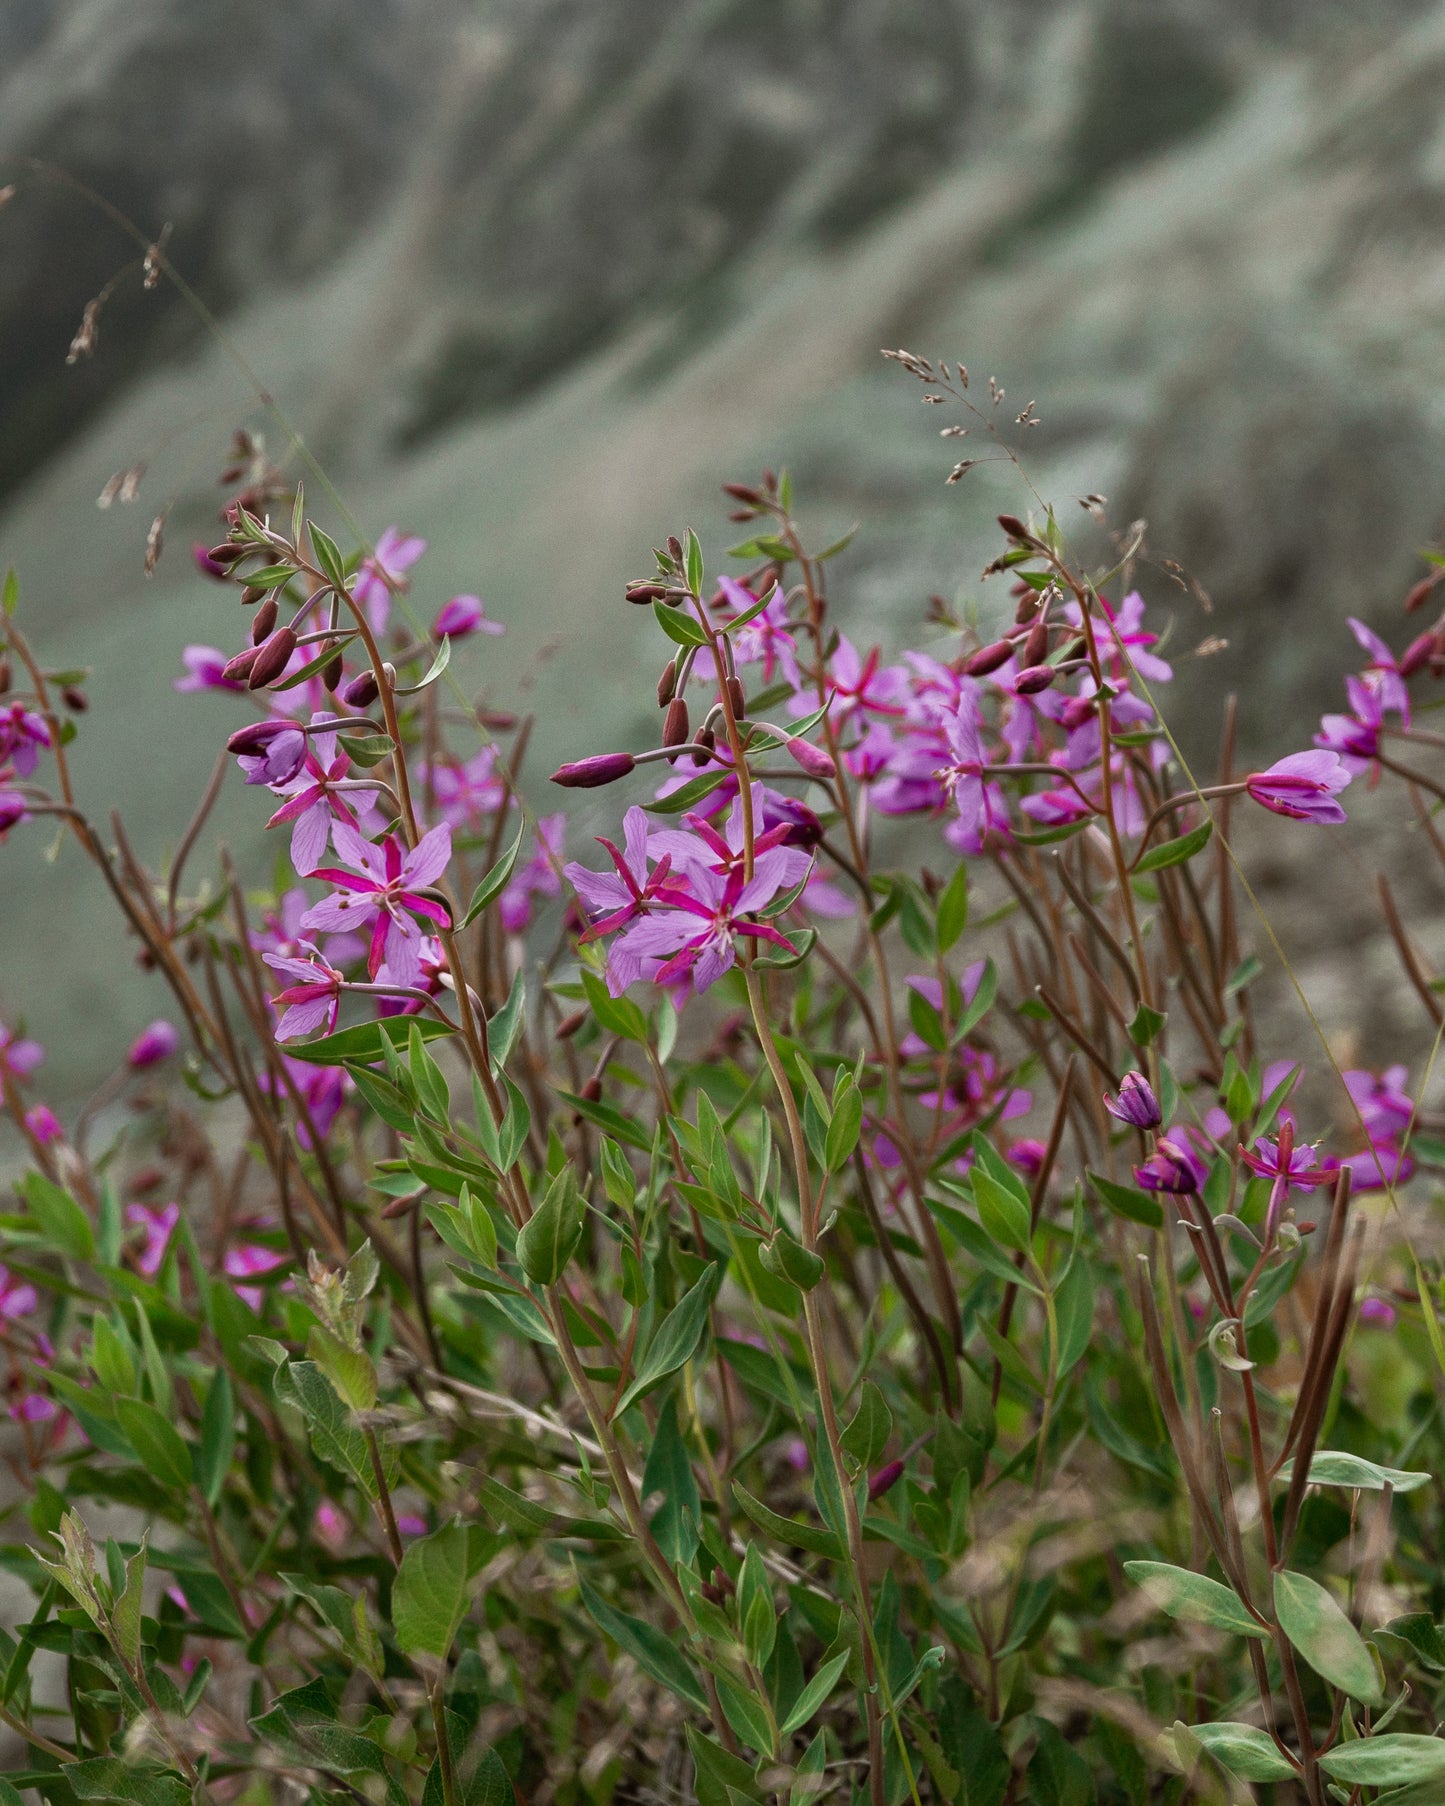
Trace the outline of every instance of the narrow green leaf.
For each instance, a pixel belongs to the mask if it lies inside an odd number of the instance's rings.
[[[1213,822],[1207,819],[1196,828],[1183,836],[1157,845],[1143,854],[1132,869],[1136,875],[1150,872],[1172,866],[1190,860],[1207,845],[1213,833]]]
[[[968,915],[968,877],[966,864],[961,861],[939,898],[937,910],[937,938],[939,953],[947,953],[955,945],[966,927]]]
[[[778,1514],[750,1493],[738,1482],[733,1483],[733,1492],[744,1514],[754,1523],[784,1546],[798,1547],[835,1561],[842,1560],[842,1543],[834,1532],[819,1525],[801,1523]]]
[[[843,1650],[824,1663],[804,1689],[780,1726],[780,1732],[785,1737],[801,1729],[815,1714],[827,1700],[846,1666],[849,1651]]]
[[[520,854],[527,826],[524,818],[519,824],[517,834],[510,846],[490,869],[475,890],[465,913],[457,925],[459,929],[469,926],[499,895],[509,881]]]
[[[1151,1228],[1161,1228],[1164,1220],[1163,1210],[1155,1197],[1136,1188],[1119,1184],[1091,1171],[1087,1175],[1090,1185],[1100,1199],[1113,1214]]]
[[[1243,1723],[1224,1722],[1215,1724],[1189,1727],[1176,1726],[1176,1730],[1184,1729],[1218,1762],[1239,1779],[1252,1782],[1265,1782],[1292,1778],[1298,1771],[1265,1731]]]
[[[1248,1611],[1232,1589],[1205,1576],[1168,1564],[1144,1559],[1124,1563],[1125,1575],[1143,1590],[1155,1605],[1174,1618],[1203,1624],[1263,1640],[1269,1633]]]
[[[706,644],[706,634],[693,616],[681,607],[670,607],[654,600],[652,605],[655,618],[665,635],[675,643],[685,646],[701,646]]]
[[[1388,1482],[1396,1494],[1411,1492],[1429,1483],[1432,1477],[1428,1472],[1400,1470],[1382,1466],[1348,1453],[1331,1451],[1317,1451],[1312,1457],[1309,1473],[1309,1484],[1337,1485],[1359,1490],[1380,1491]],[[1280,1469],[1279,1479],[1286,1484],[1292,1479],[1294,1464],[1292,1459]]]
[[[680,1698],[701,1710],[707,1710],[706,1699],[692,1669],[671,1638],[653,1626],[618,1610],[606,1602],[585,1579],[579,1583],[584,1606],[602,1631],[636,1660],[645,1672]]]
[[[708,1310],[721,1275],[717,1264],[708,1267],[657,1328],[631,1382],[622,1395],[615,1414],[619,1415],[692,1357],[705,1331]]]
[[[332,1066],[350,1063],[369,1065],[381,1059],[383,1036],[395,1048],[408,1041],[410,1026],[414,1024],[425,1041],[432,1041],[455,1032],[438,1021],[408,1016],[399,1016],[379,1019],[343,1030],[313,1042],[286,1044],[287,1057],[315,1064]]]
[[[844,1449],[865,1469],[874,1464],[886,1448],[893,1426],[892,1414],[879,1388],[871,1381],[864,1381],[856,1414],[842,1433],[841,1442]]]
[[[26,1172],[21,1182],[21,1190],[31,1215],[45,1240],[61,1253],[81,1261],[94,1260],[95,1242],[91,1224],[81,1207],[68,1193],[38,1172]]]
[[[115,1401],[116,1418],[137,1456],[152,1476],[168,1487],[181,1490],[189,1489],[193,1477],[190,1450],[169,1419],[153,1406],[141,1400],[120,1398]]]
[[[995,1243],[1020,1252],[1027,1251],[1030,1235],[1030,1213],[1027,1204],[1021,1204],[1015,1194],[982,1168],[976,1168],[972,1175],[972,1187],[982,1227]]]
[[[1445,1740],[1431,1736],[1397,1733],[1388,1733],[1341,1744],[1320,1758],[1320,1767],[1334,1779],[1349,1786],[1419,1786],[1445,1780]]]

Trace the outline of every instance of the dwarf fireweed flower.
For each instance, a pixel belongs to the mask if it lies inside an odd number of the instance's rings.
[[[1140,1165],[1133,1168],[1134,1181],[1143,1190],[1183,1194],[1197,1192],[1207,1179],[1207,1169],[1201,1159],[1181,1139],[1161,1135],[1157,1140],[1153,1154]]]
[[[26,799],[19,791],[6,787],[3,779],[13,776],[13,772],[0,772],[0,840],[12,828],[29,818],[30,812]]]
[[[372,630],[378,634],[384,632],[390,616],[393,590],[406,587],[404,573],[414,565],[426,551],[428,541],[415,536],[404,536],[393,526],[387,528],[377,541],[374,554],[363,561],[351,589],[353,600],[366,611]]]
[[[446,929],[451,923],[444,905],[419,893],[440,880],[451,857],[451,828],[446,822],[430,830],[411,851],[403,853],[400,843],[391,835],[378,845],[367,841],[349,824],[337,821],[332,829],[336,853],[352,869],[322,868],[314,875],[338,887],[335,893],[312,906],[301,919],[301,928],[337,932],[374,922],[368,957],[368,972],[374,979],[384,958],[396,983],[414,985],[420,976],[420,942],[423,932],[412,918],[419,915]]]
[[[1290,818],[1322,824],[1345,822],[1347,813],[1334,798],[1351,782],[1351,774],[1335,751],[1320,749],[1286,756],[1261,773],[1250,774],[1244,781],[1249,795],[1264,807]]]
[[[64,1139],[64,1130],[59,1120],[49,1106],[42,1103],[33,1106],[25,1112],[24,1119],[25,1127],[34,1139],[45,1147]]]
[[[350,757],[336,751],[336,734],[316,734],[309,739],[301,767],[293,776],[272,783],[270,787],[289,798],[268,820],[267,827],[292,822],[291,861],[299,876],[311,875],[325,855],[329,842],[333,817],[358,828],[357,810],[340,788],[350,770]],[[350,793],[366,816],[374,814],[373,792],[362,791]]]
[[[487,619],[482,601],[474,595],[458,595],[446,602],[439,611],[433,624],[432,634],[439,639],[445,636],[456,638],[476,633],[499,635],[506,631],[504,624]]]
[[[154,1279],[164,1262],[172,1235],[180,1216],[180,1205],[174,1201],[160,1208],[137,1203],[128,1205],[125,1212],[126,1221],[142,1229],[142,1243],[135,1256],[137,1270],[147,1279]]]
[[[156,1020],[136,1037],[127,1053],[126,1062],[133,1070],[140,1070],[159,1063],[173,1056],[180,1047],[180,1036],[174,1026],[166,1020]]]
[[[624,815],[624,850],[620,850],[612,841],[599,836],[599,842],[614,863],[614,872],[596,872],[575,862],[565,865],[564,874],[593,918],[583,938],[592,939],[617,931],[646,912],[650,905],[658,900],[671,868],[671,856],[652,852],[649,839],[649,824],[644,810],[634,805]],[[654,871],[648,872],[649,858],[657,860]]]
[[[1147,1079],[1139,1071],[1129,1071],[1122,1079],[1116,1096],[1105,1095],[1103,1101],[1107,1111],[1121,1121],[1135,1128],[1146,1129],[1157,1127],[1162,1121],[1162,1115],[1158,1101]]]
[[[44,718],[18,701],[0,709],[0,763],[9,762],[20,777],[31,776],[36,767],[40,750],[52,746],[50,730]]]
[[[172,689],[184,693],[197,693],[212,690],[242,691],[246,686],[238,680],[226,677],[224,671],[229,656],[216,647],[205,645],[190,645],[183,648],[182,659],[186,674],[173,680]]]
[[[1315,746],[1336,754],[1352,776],[1367,770],[1378,759],[1383,725],[1383,709],[1379,693],[1352,675],[1346,679],[1346,690],[1351,712],[1345,715],[1327,714],[1321,719],[1320,730],[1314,737]]]
[[[1310,1192],[1333,1177],[1333,1169],[1320,1162],[1316,1144],[1295,1144],[1286,1124],[1277,1141],[1261,1137],[1250,1150],[1241,1147],[1240,1154],[1245,1164],[1255,1175],[1283,1185],[1286,1195],[1289,1191]]]
[[[789,888],[790,851],[775,847],[756,860],[752,880],[745,880],[741,867],[721,875],[702,863],[689,866],[686,889],[668,889],[667,908],[638,920],[614,942],[609,954],[608,985],[615,996],[642,975],[664,985],[689,981],[695,994],[706,990],[736,962],[735,936],[764,940],[796,953],[793,943],[770,924],[752,916]]]
[[[563,787],[590,788],[608,785],[629,774],[637,765],[631,753],[619,752],[596,755],[563,765],[551,775],[550,781]]]
[[[275,1029],[276,1040],[288,1040],[322,1027],[329,1033],[335,1028],[341,987],[345,981],[343,972],[331,965],[310,942],[300,942],[300,948],[308,957],[293,957],[272,952],[263,953],[264,962],[294,982],[272,999],[273,1004],[287,1006]]]
[[[5,1025],[0,1023],[0,1079],[22,1080],[30,1077],[46,1059],[45,1050],[37,1041],[17,1037]]]

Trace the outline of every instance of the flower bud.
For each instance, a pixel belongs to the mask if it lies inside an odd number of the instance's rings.
[[[1407,594],[1404,604],[1404,612],[1414,612],[1424,604],[1440,580],[1440,574],[1437,572],[1422,579],[1413,586]]]
[[[694,747],[693,760],[694,766],[701,766],[707,763],[716,743],[716,734],[705,726],[698,730],[694,737]]]
[[[282,675],[296,647],[296,633],[289,627],[282,627],[274,632],[258,651],[247,679],[248,688],[254,690],[264,687]]]
[[[257,610],[253,620],[251,634],[253,646],[260,647],[275,629],[279,612],[279,606],[274,594],[270,594]]]
[[[659,708],[666,708],[673,698],[676,689],[677,669],[675,661],[669,661],[664,667],[657,684],[657,700]]]
[[[745,719],[747,712],[747,704],[745,692],[741,680],[734,676],[726,679],[728,695],[732,712],[735,719]]]
[[[221,673],[223,679],[240,682],[247,680],[259,654],[259,648],[250,647],[235,656],[223,666]]]
[[[1428,664],[1435,653],[1437,645],[1437,633],[1432,630],[1417,636],[1399,657],[1398,670],[1401,678],[1408,678]]]
[[[139,1070],[159,1063],[174,1054],[180,1046],[180,1035],[172,1024],[162,1019],[152,1023],[133,1042],[126,1056],[127,1065],[134,1070]]]
[[[625,595],[626,601],[637,604],[644,604],[665,599],[668,593],[666,586],[658,583],[635,583],[628,586]]]
[[[1022,520],[1014,514],[1002,513],[997,516],[998,524],[1010,539],[1021,544],[1033,544],[1037,543]]]
[[[65,685],[61,691],[61,697],[67,709],[74,713],[84,713],[89,707],[88,699],[83,691],[72,685]]]
[[[1034,622],[1025,640],[1020,662],[1023,667],[1031,667],[1043,664],[1047,658],[1049,638],[1048,622],[1042,616]]]
[[[762,498],[758,491],[746,485],[738,483],[724,483],[722,487],[723,493],[739,501],[757,505],[761,504]]]
[[[822,781],[830,780],[836,776],[836,764],[832,757],[824,750],[813,745],[801,737],[796,736],[786,741],[786,749],[795,761],[809,776]]]
[[[684,555],[682,543],[676,535],[671,535],[667,541],[667,548],[672,558],[679,567],[683,565]]]
[[[1066,702],[1059,716],[1060,725],[1068,732],[1073,732],[1090,720],[1097,713],[1097,698],[1093,696],[1073,697]]]
[[[585,1009],[578,1009],[563,1018],[553,1032],[554,1039],[560,1041],[568,1040],[578,1031],[587,1019],[588,1013]]]
[[[896,1459],[886,1464],[870,1477],[868,1483],[868,1498],[871,1503],[885,1495],[903,1475],[905,1463],[900,1459]]]
[[[377,698],[379,690],[374,673],[369,669],[363,671],[349,681],[341,691],[341,699],[347,706],[359,709],[368,708]]]
[[[255,604],[272,592],[262,586],[254,585],[245,585],[241,591],[240,600],[243,606],[250,606]]]
[[[676,697],[668,704],[660,743],[665,747],[678,746],[687,741],[690,730],[688,706],[684,698]]]
[[[564,765],[551,775],[551,781],[563,787],[580,788],[592,788],[608,785],[629,774],[635,767],[635,760],[631,754],[623,752],[596,755]]]
[[[1032,621],[1038,613],[1039,603],[1037,594],[1029,586],[1022,586],[1016,606],[1015,625],[1024,625]]]
[[[603,1090],[603,1084],[601,1078],[594,1074],[585,1081],[579,1094],[584,1101],[594,1103],[600,1101]]]
[[[260,753],[280,734],[295,731],[292,722],[272,719],[248,724],[232,733],[227,740],[227,750],[236,755],[248,755]]]
[[[337,653],[322,669],[320,675],[324,686],[328,692],[335,693],[339,686],[344,673],[344,667],[341,654]]]
[[[1000,639],[982,648],[971,656],[964,665],[964,670],[967,675],[974,677],[984,676],[996,670],[1005,663],[1014,653],[1013,643],[1006,639]]]
[[[1111,1115],[1135,1128],[1146,1129],[1158,1127],[1162,1121],[1162,1113],[1157,1099],[1147,1079],[1139,1071],[1130,1071],[1124,1075],[1116,1097],[1104,1096],[1104,1106]]]
[[[225,541],[204,551],[204,560],[211,566],[221,567],[223,570],[246,556],[247,548]]]
[[[1183,1194],[1198,1191],[1208,1174],[1204,1165],[1184,1143],[1160,1136],[1157,1141],[1154,1154],[1140,1166],[1133,1169],[1134,1180],[1143,1190]]]
[[[1056,673],[1054,667],[1044,664],[1031,666],[1020,672],[1014,683],[1015,692],[1019,694],[1033,694],[1049,688],[1055,680]]]
[[[8,692],[11,686],[12,678],[12,667],[8,655],[0,655],[0,695]]]

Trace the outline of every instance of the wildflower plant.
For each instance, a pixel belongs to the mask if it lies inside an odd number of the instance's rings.
[[[90,860],[168,1004],[75,1123],[45,1103],[42,1049],[17,1026],[0,1031],[2,1101],[25,1161],[0,1237],[12,1492],[3,1562],[31,1605],[0,1633],[0,1716],[17,1753],[0,1799],[396,1803],[859,1800],[988,1806],[1233,1799],[1424,1803],[1445,1798],[1439,1178],[1445,1158],[1428,1032],[1407,1061],[1343,1074],[1336,1119],[1320,1113],[1329,1049],[1270,1045],[1232,830],[1244,808],[1273,812],[1281,833],[1327,836],[1379,778],[1404,785],[1439,852],[1425,685],[1445,669],[1441,627],[1399,654],[1357,625],[1367,662],[1313,746],[1241,774],[1230,719],[1213,781],[1190,774],[1159,710],[1174,671],[1123,556],[1099,567],[1076,556],[1050,508],[1002,516],[987,579],[1010,595],[993,636],[937,610],[925,646],[888,661],[832,597],[833,547],[805,540],[786,475],[725,485],[743,539],[713,575],[695,531],[670,536],[625,598],[663,652],[655,744],[574,749],[550,791],[594,790],[592,843],[523,804],[527,723],[474,705],[455,682],[453,639],[498,631],[475,595],[420,600],[425,542],[396,528],[344,551],[293,478],[243,439],[218,542],[196,553],[222,645],[178,648],[178,691],[248,703],[167,869],[154,873],[81,803],[75,674],[47,669],[7,580],[0,823],[12,859],[48,822]],[[202,822],[234,765],[292,868],[269,894],[229,862],[194,875]],[[999,389],[900,351],[902,369],[1008,460]],[[1430,1026],[1445,1013],[1386,884],[1388,924]]]

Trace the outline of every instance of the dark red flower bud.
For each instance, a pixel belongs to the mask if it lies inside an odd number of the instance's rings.
[[[741,680],[734,676],[726,680],[729,700],[734,719],[745,719],[747,712],[747,704],[745,692]]]
[[[61,697],[67,708],[74,713],[83,713],[89,708],[88,700],[84,692],[75,686],[67,685],[62,688]]]
[[[205,558],[212,566],[228,567],[244,557],[248,548],[226,541],[210,548],[205,553]]]
[[[259,648],[249,647],[234,657],[223,667],[221,675],[225,679],[239,682],[247,680],[251,670],[259,654]]]
[[[667,539],[667,548],[674,561],[681,567],[684,556],[682,543],[677,536],[673,535]]]
[[[1025,640],[1020,662],[1025,668],[1044,664],[1048,653],[1049,633],[1047,621],[1041,616],[1032,626]]]
[[[344,672],[343,660],[339,652],[322,669],[320,675],[324,686],[328,692],[335,693],[341,682]]]
[[[1413,675],[1429,663],[1437,648],[1437,633],[1432,630],[1420,635],[1407,647],[1398,660],[1398,669],[1401,676],[1407,678]]]
[[[227,750],[236,756],[261,753],[280,733],[293,730],[293,723],[273,719],[248,724],[232,733],[227,740]]]
[[[5,655],[0,655],[0,695],[8,692],[11,686],[12,678],[12,669],[9,657]]]
[[[693,753],[693,762],[695,766],[701,766],[707,763],[716,743],[715,733],[707,727],[699,728],[694,738],[694,747],[700,749]]]
[[[657,684],[657,699],[659,708],[666,708],[673,698],[676,689],[677,671],[675,662],[669,661],[664,667]]]
[[[296,647],[296,633],[289,627],[282,627],[274,632],[257,651],[257,655],[246,680],[249,688],[253,690],[265,687],[282,675]]]
[[[1010,539],[1022,544],[1032,544],[1037,543],[1022,520],[1014,514],[1002,513],[997,516],[998,524]]]
[[[677,697],[670,702],[667,709],[660,743],[666,747],[683,745],[687,740],[690,730],[688,706],[684,698]]]
[[[868,1499],[872,1502],[885,1495],[903,1475],[905,1463],[901,1460],[895,1460],[886,1464],[868,1479]]]
[[[757,505],[761,503],[762,498],[758,491],[746,485],[735,483],[723,483],[722,488],[724,493],[737,500]]]
[[[268,596],[257,610],[253,620],[251,634],[253,646],[259,647],[271,634],[276,627],[279,611],[279,607],[274,594]]]
[[[1005,663],[1014,653],[1013,642],[1002,638],[982,648],[970,657],[963,668],[967,675],[978,677],[989,674]]]
[[[498,733],[510,731],[516,727],[518,718],[514,712],[501,710],[478,710],[477,717],[479,724],[490,732]]]
[[[1093,697],[1073,697],[1066,702],[1059,717],[1060,724],[1067,732],[1071,732],[1084,725],[1097,711],[1097,699]]]
[[[350,680],[341,691],[341,699],[349,707],[360,709],[368,708],[380,693],[374,673],[368,668]]]
[[[1413,612],[1423,605],[1441,579],[1441,573],[1437,572],[1422,579],[1413,586],[1407,594],[1404,604],[1404,612]]]
[[[270,593],[264,586],[247,585],[241,590],[240,599],[242,605],[247,606],[253,605],[260,601]]]
[[[605,786],[629,774],[635,767],[636,761],[630,753],[619,752],[596,755],[564,765],[551,775],[551,781],[563,787],[588,788]]]
[[[668,592],[666,586],[655,583],[639,583],[628,586],[625,600],[635,604],[645,604],[666,598]]]
[[[578,1009],[564,1017],[553,1032],[554,1038],[559,1041],[569,1040],[587,1020],[588,1012],[584,1009]]]
[[[585,1081],[579,1094],[583,1100],[594,1103],[600,1101],[603,1088],[602,1081],[599,1076],[593,1075]]]
[[[1035,665],[1020,672],[1014,683],[1015,691],[1020,694],[1030,694],[1042,691],[1053,684],[1056,674],[1053,666],[1043,665]]]

